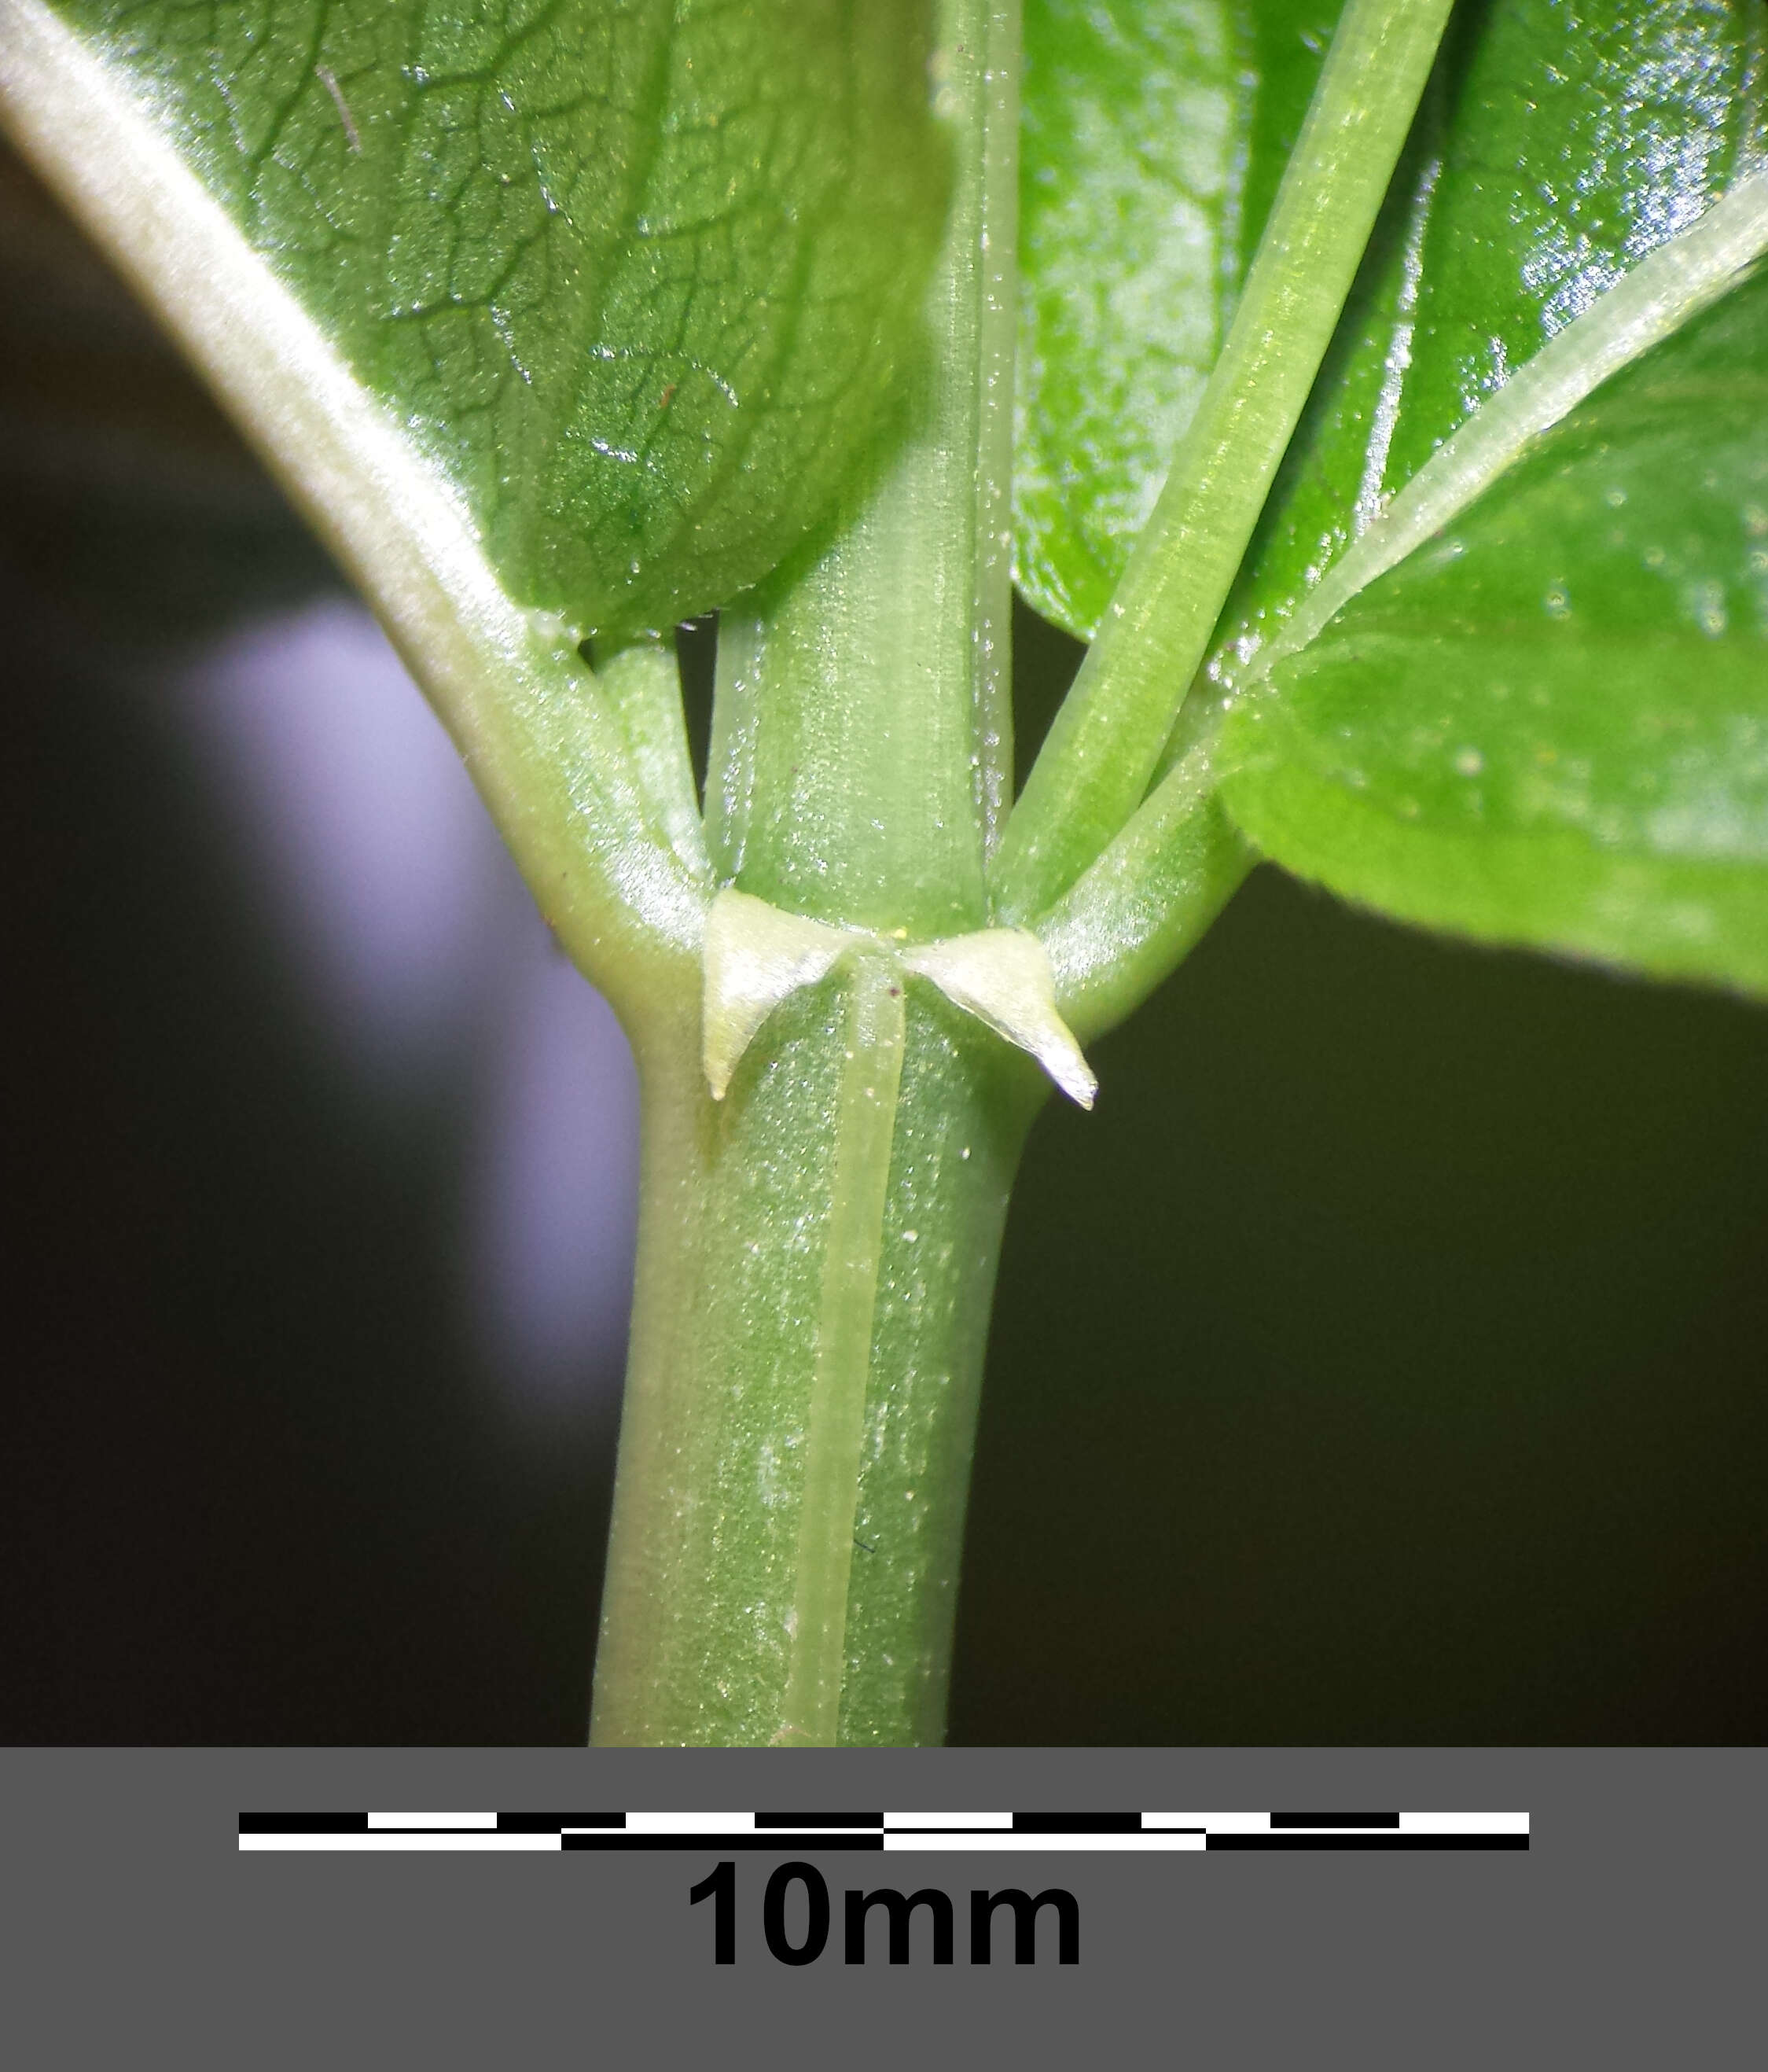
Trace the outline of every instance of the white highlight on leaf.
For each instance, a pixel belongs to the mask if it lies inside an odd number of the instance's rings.
[[[1446,525],[1520,457],[1532,442],[1558,422],[1601,384],[1723,295],[1768,248],[1768,175],[1757,175],[1739,183],[1688,229],[1660,245],[1528,360],[1426,462],[1341,557],[1254,663],[1245,680],[1250,684],[1310,643],[1350,599]]]
[[[932,982],[954,1004],[1038,1059],[1056,1085],[1084,1108],[1093,1107],[1098,1084],[1075,1038],[1056,1010],[1053,973],[1043,944],[1023,929],[992,928],[906,948],[868,930],[838,927],[783,911],[761,899],[728,887],[716,895],[708,914],[704,940],[703,1063],[712,1099],[724,1099],[737,1064],[768,1015],[794,991],[822,980],[842,956],[856,950],[887,958],[901,972]]]
[[[1406,376],[1409,370],[1423,271],[1423,250],[1443,162],[1439,156],[1430,159],[1414,191],[1402,260],[1402,280],[1379,392],[1372,414],[1364,470],[1352,512],[1352,531],[1360,536],[1381,516],[1384,505],[1384,480],[1393,440],[1399,422]]]

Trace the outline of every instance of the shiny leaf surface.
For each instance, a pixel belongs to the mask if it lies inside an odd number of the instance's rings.
[[[1231,231],[1242,113],[1231,10],[1218,0],[1147,6],[1127,0],[1089,6],[1080,0],[1028,0],[1021,168],[1022,285],[1015,467],[1016,579],[1030,601],[1069,631],[1089,635],[1097,627],[1132,541],[1147,520],[1173,446],[1195,408],[1220,343],[1223,285],[1236,266]]]
[[[1768,309],[1750,288],[1609,384],[1430,545],[1360,596],[1230,724],[1228,752],[1253,761],[1228,787],[1232,811],[1267,854],[1393,915],[1486,938],[1557,948],[1656,972],[1760,987],[1768,983],[1760,731],[1768,722],[1768,659],[1755,593]],[[1662,0],[1643,8],[1550,0],[1495,0],[1462,16],[1365,274],[1360,320],[1348,327],[1250,560],[1213,672],[1228,681],[1417,468],[1520,366],[1761,159],[1768,14],[1760,0]]]
[[[1226,0],[1025,0],[1020,216],[1022,275],[1015,494],[1015,579],[1044,615],[1084,638],[1095,631],[1219,351],[1228,316],[1318,75],[1338,10],[1331,0],[1244,6]]]
[[[1253,650],[1442,442],[1519,367],[1647,253],[1688,227],[1761,155],[1768,70],[1768,4],[1751,0],[1487,0],[1458,10],[1347,318],[1224,620],[1223,668]]]
[[[1430,544],[1353,600],[1306,652],[1268,667],[1261,652],[1339,557],[1479,406],[1633,269],[1768,160],[1768,6],[1758,0],[1472,0],[1458,9],[1343,322],[1224,613],[1215,656],[1181,720],[1168,767],[1227,702],[1225,799],[1242,829],[1278,861],[1393,914],[1498,940],[1540,944],[1658,972],[1761,987],[1768,981],[1761,784],[1768,677],[1761,604],[1764,306],[1748,288],[1598,392]],[[1183,422],[1177,319],[1216,332],[1266,211],[1332,23],[1286,6],[1255,7],[1202,38],[1195,10],[1049,6],[1028,14],[1027,238],[1022,446],[1070,455],[1067,470],[1035,467],[1019,518],[1021,574],[1036,602],[1075,631],[1092,631],[1158,483],[1152,426]],[[1138,262],[1134,241],[1185,195],[1175,142],[1120,82],[1134,24],[1137,49],[1162,54],[1216,124],[1196,138],[1232,139],[1220,182],[1172,249],[1213,253],[1216,275]],[[1143,166],[1053,252],[1046,245],[1069,166],[1108,164]],[[1096,436],[1064,393],[1110,404]]]
[[[1768,992],[1768,278],[1756,278],[1600,390],[1434,541],[1355,598],[1316,640],[1229,716],[1226,803],[1253,840],[1294,870],[1392,914],[1483,937],[1595,956],[1663,976],[1714,980]]]

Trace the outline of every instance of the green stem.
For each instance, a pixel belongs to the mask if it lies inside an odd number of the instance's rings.
[[[1010,578],[1004,514],[1011,444],[1011,376],[1016,199],[1018,0],[943,0],[937,8],[937,109],[950,125],[954,187],[944,245],[925,298],[925,357],[905,402],[900,435],[876,479],[851,495],[831,528],[747,604],[722,615],[707,813],[709,847],[719,875],[791,912],[926,937],[981,927],[987,918],[985,866],[1012,759],[1007,698]]]
[[[686,728],[678,657],[673,641],[648,640],[619,651],[598,666],[595,677],[620,717],[631,770],[657,835],[695,882],[709,885],[712,875]]]
[[[790,1635],[782,1740],[833,1745],[839,1720],[849,1580],[853,1556],[865,1412],[891,1153],[903,1063],[905,1018],[901,979],[881,957],[855,956],[848,987],[848,1030],[835,1119],[834,1187],[825,1272],[804,1440],[805,1469],[798,1539],[797,1592]]]
[[[822,984],[789,997],[739,1067],[724,1102],[711,1101],[699,1070],[697,1023],[684,1015],[669,1042],[658,1026],[640,1051],[646,1136],[635,1306],[592,1725],[597,1744],[718,1745],[936,1742],[941,1736],[962,1523],[990,1299],[1008,1190],[1042,1079],[1030,1063],[917,981],[892,1002],[881,963],[854,972],[851,959]],[[893,1010],[905,1009],[894,1104],[882,1074],[898,1053]]]
[[[1194,747],[1155,788],[1122,831],[1040,921],[1039,932],[1051,963],[1059,1010],[1083,1044],[1122,1022],[1188,954],[1245,877],[1256,857],[1229,820],[1216,793],[1217,777],[1207,741]]]
[[[1044,1081],[1028,1060],[887,959],[859,950],[774,1010],[716,1104],[701,1076],[698,1029],[687,1021],[638,1045],[646,1122],[638,1287],[593,1726],[598,1742],[925,1742],[941,1736],[956,1582],[988,1309],[1009,1182]],[[950,125],[954,184],[946,240],[925,298],[927,349],[896,442],[822,536],[721,623],[707,813],[708,848],[716,878],[796,914],[918,941],[986,924],[986,861],[1003,807],[1012,747],[1007,712],[1007,524],[1015,252],[1018,0],[938,0],[936,109]]]
[[[1446,527],[1539,438],[1602,384],[1727,293],[1768,250],[1768,176],[1759,173],[1739,183],[1691,227],[1657,247],[1520,366],[1502,388],[1483,402],[1384,506],[1237,680],[1242,689],[1254,684],[1310,643],[1352,598]]]
[[[1340,314],[1428,75],[1452,0],[1349,0],[1268,224],[1224,348],[1174,461],[1167,483],[1010,820],[993,869],[998,909],[1005,919],[1029,923],[1045,911],[1105,849],[1141,801],[1206,647]]]
[[[978,271],[974,294],[976,462],[974,479],[975,563],[972,620],[974,648],[975,780],[987,853],[993,855],[1011,806],[1013,767],[1011,643],[1015,364],[1017,345],[1017,282],[1021,0],[995,0],[979,25],[984,38],[974,94],[980,105],[980,165],[974,230]]]

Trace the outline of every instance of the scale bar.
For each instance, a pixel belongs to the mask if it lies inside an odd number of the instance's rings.
[[[1529,1815],[1482,1811],[1444,1813],[1294,1811],[1224,1813],[1132,1812],[1118,1810],[898,1813],[690,1809],[428,1812],[308,1811],[245,1811],[238,1815],[240,1850],[429,1850],[765,1852],[778,1855],[814,1852],[1012,1853],[1098,1852],[1474,1850],[1530,1848]]]

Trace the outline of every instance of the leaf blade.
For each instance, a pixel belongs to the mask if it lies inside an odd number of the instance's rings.
[[[330,342],[248,247],[235,224],[114,76],[40,0],[0,0],[0,117],[283,471],[321,534],[373,596],[395,642],[420,676],[561,939],[622,1009],[635,1018],[696,968],[703,894],[658,836],[613,713],[557,619],[515,605],[488,565],[461,500],[356,383]]]
[[[583,0],[509,10],[474,0],[346,10],[282,5],[264,23],[252,11],[67,0],[59,12],[135,87],[257,250],[464,497],[512,596],[615,642],[723,602],[773,566],[816,518],[876,436],[894,369],[913,346],[903,320],[937,236],[943,173],[925,92],[924,9],[915,0],[851,11],[829,0],[772,0],[739,12],[696,0]]]
[[[1266,853],[1352,898],[1410,921],[1607,961],[1651,974],[1768,992],[1768,280],[1756,278],[1604,386],[1434,541],[1370,585],[1301,653],[1276,666],[1271,696],[1249,697],[1228,716],[1224,797],[1238,826]]]
[[[1132,541],[1149,517],[1169,455],[1194,411],[1222,338],[1224,292],[1237,270],[1233,233],[1247,97],[1237,83],[1241,41],[1229,8],[1217,0],[1113,0],[1101,7],[1073,0],[1026,0],[1020,176],[1021,290],[1015,481],[1015,578],[1023,595],[1054,622],[1086,638],[1097,627]]]
[[[1696,0],[1495,0],[1453,22],[1384,221],[1372,242],[1343,327],[1220,627],[1212,673],[1229,680],[1280,628],[1380,511],[1490,394],[1648,253],[1668,242],[1761,159],[1768,133],[1768,6],[1758,0],[1717,10]]]
[[[1238,831],[1288,866],[1394,915],[1495,941],[1525,942],[1672,976],[1759,987],[1760,914],[1752,880],[1750,735],[1762,662],[1730,604],[1726,656],[1662,591],[1607,574],[1577,605],[1601,593],[1616,624],[1635,606],[1652,607],[1610,661],[1573,652],[1544,613],[1545,576],[1520,618],[1485,626],[1465,588],[1475,570],[1430,567],[1428,546],[1348,607],[1344,598],[1391,558],[1375,552],[1389,520],[1512,406],[1486,401],[1572,326],[1624,277],[1651,302],[1657,253],[1672,265],[1682,232],[1764,158],[1768,7],[1648,0],[1642,6],[1495,0],[1458,16],[1335,342],[1217,631],[1217,643],[1161,760],[1164,775],[1123,837],[1166,821],[1212,769]],[[1686,767],[1656,773],[1672,792],[1652,837],[1616,828],[1616,798],[1592,798],[1589,826],[1536,817],[1517,784],[1479,829],[1449,812],[1462,772],[1421,788],[1406,756],[1413,733],[1437,754],[1477,756],[1488,792],[1502,773],[1498,738],[1468,717],[1480,689],[1522,675],[1565,741],[1535,731],[1525,752],[1557,753],[1618,795],[1645,774],[1626,730],[1694,730]],[[1679,494],[1700,438],[1750,434],[1761,403],[1713,376],[1717,433],[1692,408],[1631,492],[1647,505]],[[1549,516],[1538,486],[1513,510],[1518,569],[1599,540],[1614,513],[1594,491]],[[1749,500],[1735,481],[1705,512],[1682,513],[1696,590],[1731,580],[1709,560]],[[1493,482],[1501,442],[1430,522],[1486,520],[1516,496],[1527,467]],[[1171,957],[1122,973],[1089,952],[1088,982],[1132,1005]],[[1692,668],[1717,703],[1704,717],[1672,694]],[[1606,708],[1610,724],[1596,762],[1579,730]],[[1617,447],[1647,436],[1625,413],[1604,420]],[[1616,409],[1626,375],[1590,405]],[[1649,347],[1649,323],[1625,351]],[[1472,512],[1453,508],[1485,487]]]

